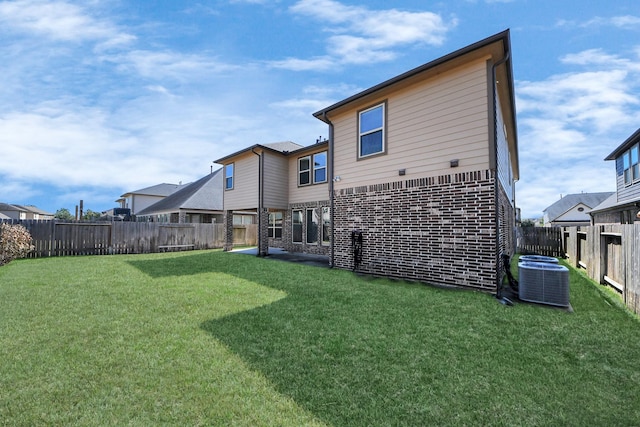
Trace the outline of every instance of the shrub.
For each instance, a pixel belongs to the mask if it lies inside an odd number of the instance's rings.
[[[28,253],[34,249],[31,236],[28,230],[24,227],[20,225],[15,225],[3,223],[0,226],[0,266],[4,265],[17,258],[24,258]]]

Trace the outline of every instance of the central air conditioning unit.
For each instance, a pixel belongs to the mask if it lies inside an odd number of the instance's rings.
[[[519,262],[518,267],[519,276],[518,279],[519,285],[518,287],[519,299],[526,301],[557,306],[564,307],[569,307],[569,271],[566,267],[556,264],[541,262]]]
[[[519,262],[541,262],[546,263],[559,264],[559,262],[557,258],[552,257],[548,256],[536,255],[523,255],[519,257]]]

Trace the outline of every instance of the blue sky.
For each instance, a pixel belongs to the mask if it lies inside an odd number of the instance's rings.
[[[113,207],[120,194],[160,183],[189,183],[209,173],[213,160],[253,144],[290,140],[306,146],[327,135],[326,125],[311,116],[313,112],[401,73],[505,29],[511,28],[519,137],[521,179],[516,185],[516,198],[524,218],[537,217],[563,194],[615,190],[614,165],[602,159],[640,127],[640,9],[636,0],[605,1],[543,0],[356,1],[316,0],[120,1],[116,0],[56,1],[0,1],[0,183],[0,202],[35,205],[52,213],[63,207],[73,211],[82,198],[86,210],[102,211]]]

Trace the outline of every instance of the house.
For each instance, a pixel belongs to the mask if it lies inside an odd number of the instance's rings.
[[[626,140],[604,159],[608,161],[614,160],[616,175],[616,192],[609,198],[593,209],[591,213],[593,224],[613,223],[630,224],[640,221],[640,129],[638,129]]]
[[[146,208],[172,194],[185,186],[181,184],[174,184],[162,183],[134,191],[128,192],[120,196],[120,198],[115,202],[118,203],[120,208],[130,209],[130,214],[134,215]]]
[[[232,217],[235,210],[252,210],[259,213],[259,255],[266,255],[270,245],[293,251],[328,255],[331,266],[371,274],[493,291],[502,280],[501,255],[514,253],[515,201],[515,183],[519,175],[518,151],[510,40],[507,30],[437,59],[316,112],[314,116],[329,125],[329,140],[306,147],[291,143],[254,145],[217,160],[225,170],[224,208],[228,250],[232,245]]]
[[[0,213],[9,218],[9,219],[24,220],[53,220],[55,215],[31,205],[23,205],[0,203]]]
[[[27,219],[27,214],[26,210],[15,205],[10,204],[6,203],[0,203],[0,213],[9,218],[10,219],[23,220]]]
[[[194,182],[183,187],[155,203],[137,212],[137,221],[169,222],[174,223],[222,223],[223,217],[223,173],[221,168],[205,176]]]
[[[614,194],[613,192],[596,192],[594,193],[581,193],[564,195],[557,201],[543,210],[543,223],[545,227],[578,226],[586,226],[591,225],[591,220],[590,211]]]
[[[258,225],[258,255],[268,255],[269,247],[281,248],[291,252],[300,252],[324,255],[329,255],[329,221],[328,152],[328,141],[319,142],[311,146],[305,147],[289,141],[262,144],[256,144],[214,161],[223,165],[224,175],[224,200],[225,220],[227,237],[225,250],[231,250],[233,243],[233,231],[234,217],[252,212],[256,214]]]

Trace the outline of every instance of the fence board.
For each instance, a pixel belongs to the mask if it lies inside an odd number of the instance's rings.
[[[576,267],[585,269],[588,276],[598,283],[610,285],[621,292],[624,302],[633,312],[640,314],[640,223],[634,224],[611,224],[586,227],[575,227],[555,228],[559,233],[557,240],[550,228],[521,227],[517,229],[518,243],[517,251],[521,253],[535,253],[551,256],[563,256],[567,258],[567,262]]]
[[[519,227],[517,230],[517,252],[524,254],[537,254],[556,257],[560,257],[564,256],[563,248],[562,229],[558,228],[528,227]]]
[[[0,222],[23,225],[31,234],[34,250],[27,256],[31,258],[57,256],[120,254],[134,254],[158,252],[160,247],[173,246],[182,246],[191,249],[207,249],[222,248],[225,242],[226,234],[224,224],[204,223],[173,224],[138,222],[97,222],[22,220],[4,220]],[[257,238],[257,224],[237,226],[242,229],[242,236],[233,242],[237,245],[255,245]]]

